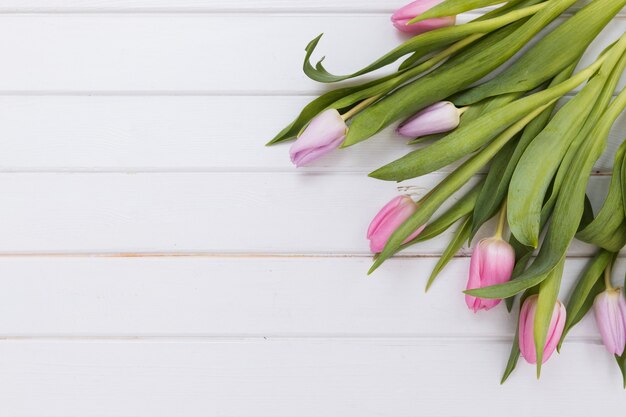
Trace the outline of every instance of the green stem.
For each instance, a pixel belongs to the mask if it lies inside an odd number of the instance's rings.
[[[365,108],[396,88],[416,77],[431,69],[451,56],[486,35],[484,34],[474,34],[454,44],[430,58],[421,64],[414,67],[401,73],[396,77],[380,85],[373,86],[366,90],[357,92],[342,99],[334,103],[333,107],[338,109],[349,106],[360,97],[367,96],[372,93],[374,95],[362,102],[342,116],[345,121],[354,116]]]
[[[611,281],[612,270],[613,264],[613,260],[610,260],[604,272],[604,278],[606,289],[612,291],[614,290],[614,288]]]
[[[347,120],[355,115],[379,99],[384,95],[382,94],[378,94],[363,101],[341,116],[345,122],[345,120]]]
[[[507,201],[509,201],[505,198],[501,209],[500,212],[498,223],[495,236],[500,239],[502,239],[505,226],[506,222],[507,208]]]

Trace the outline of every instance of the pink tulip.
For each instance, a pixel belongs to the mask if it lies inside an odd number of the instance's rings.
[[[367,232],[367,237],[370,241],[370,248],[373,253],[380,253],[384,248],[388,240],[398,227],[414,214],[418,208],[417,204],[408,196],[398,196],[385,205],[372,221]],[[405,243],[413,239],[419,235],[425,226],[423,226],[406,239]]]
[[[456,16],[429,19],[409,25],[406,24],[414,18],[422,14],[445,0],[417,0],[399,9],[392,15],[391,19],[394,26],[399,30],[406,33],[415,34],[415,35],[443,27],[451,26],[456,23]]]
[[[484,239],[475,247],[471,258],[469,278],[467,285],[468,290],[480,288],[503,283],[510,280],[515,264],[515,252],[511,245],[499,237],[491,237],[493,238]],[[499,299],[481,299],[467,294],[465,298],[467,306],[475,312],[482,309],[488,310],[498,305],[503,300]]]
[[[405,137],[414,138],[432,134],[447,132],[454,129],[459,125],[461,112],[455,107],[453,103],[446,101],[442,101],[434,104],[424,109],[400,125],[397,129],[397,133]]]
[[[521,309],[519,321],[519,346],[521,354],[529,364],[534,364],[537,362],[537,357],[534,336],[534,323],[538,300],[538,295],[533,295],[526,299]],[[565,326],[566,318],[566,310],[564,305],[560,301],[556,301],[548,332],[542,358],[542,363],[546,362],[554,352],[560,340]]]
[[[293,145],[290,150],[291,161],[298,167],[308,164],[339,147],[344,140],[347,133],[348,128],[345,122],[337,110],[333,109],[329,109],[316,116]]]
[[[621,356],[624,352],[626,344],[626,301],[622,293],[622,289],[618,289],[612,290],[610,289],[603,292],[596,297],[594,303],[594,310],[596,322],[598,326],[605,346],[610,353],[616,355]]]

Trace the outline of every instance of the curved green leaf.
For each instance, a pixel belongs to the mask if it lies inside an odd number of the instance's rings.
[[[519,347],[519,315],[518,317],[515,335],[510,354],[503,376],[501,380],[501,384],[504,384],[516,367],[518,361],[521,353]],[[533,288],[528,290],[522,295],[520,303],[520,309],[526,299],[532,295],[536,294],[539,288]]]
[[[623,204],[623,209],[626,217],[626,155],[622,161],[621,170],[620,180],[621,179],[622,194]],[[625,294],[626,296],[626,292],[625,290]]]
[[[401,249],[402,250],[409,246],[435,238],[447,230],[460,219],[471,213],[475,206],[476,200],[483,183],[481,182],[474,187],[451,207],[434,221],[428,224],[426,228],[416,238],[402,246]]]
[[[546,278],[541,283],[539,287],[537,306],[534,321],[534,336],[537,359],[537,378],[539,378],[541,373],[541,368],[543,360],[543,353],[547,338],[548,333],[556,302],[558,298],[565,260],[564,258],[553,270],[548,273]]]
[[[439,259],[428,280],[426,287],[426,291],[428,291],[440,273],[461,248],[468,239],[471,228],[471,216],[467,216],[455,232],[452,239]]]
[[[623,90],[607,110],[581,148],[579,158],[574,161],[565,180],[555,206],[552,221],[536,261],[518,279],[507,283],[474,290],[466,291],[471,295],[482,298],[507,298],[542,282],[546,274],[553,270],[565,256],[568,248],[576,233],[585,209],[585,193],[590,173],[595,163],[606,147],[607,138],[612,125],[626,105],[626,90]],[[626,46],[626,35],[622,39]]]
[[[361,91],[368,90],[387,81],[399,76],[396,74],[392,74],[380,79],[355,86],[336,89],[328,92],[315,99],[305,106],[296,119],[275,136],[272,140],[267,143],[268,146],[289,140],[294,139],[305,126],[316,116],[323,111],[329,108],[335,108],[339,110],[352,105],[357,101],[348,102],[346,98]],[[343,107],[337,107],[337,100],[342,100]]]
[[[325,83],[337,82],[357,77],[376,70],[393,63],[405,55],[421,50],[428,53],[462,39],[469,35],[483,33],[489,33],[525,17],[532,15],[544,8],[542,4],[538,4],[521,9],[514,10],[504,15],[485,20],[470,22],[462,25],[445,27],[426,32],[412,38],[364,68],[354,73],[346,75],[334,75],[328,72],[322,64],[324,57],[313,67],[310,60],[323,34],[313,39],[305,48],[306,53],[303,68],[306,75],[313,80]]]
[[[555,86],[520,99],[485,114],[462,127],[456,129],[443,139],[427,147],[414,151],[395,161],[373,172],[370,176],[378,179],[392,181],[401,181],[427,174],[443,167],[477,150],[514,123],[535,109],[546,105],[559,98],[594,74],[602,62],[598,61],[567,80]]]
[[[423,20],[442,17],[455,16],[464,12],[488,6],[502,3],[502,0],[447,0],[436,5],[430,9],[414,18],[408,22],[409,25]]]
[[[584,124],[599,96],[605,84],[606,79],[602,77],[593,77],[589,83],[572,99],[558,111],[543,131],[534,138],[521,157],[512,175],[508,195],[508,221],[511,231],[519,241],[528,246],[537,247],[539,240],[541,214],[546,194],[565,154]]]
[[[625,390],[626,388],[626,353],[625,353],[620,357],[621,356],[616,356],[617,363],[620,370],[623,376],[623,382]]]
[[[589,136],[592,130],[600,119],[613,98],[616,87],[626,66],[626,56],[622,56],[613,69],[607,81],[599,99],[597,101],[583,128],[579,133],[568,150],[560,165],[556,176],[551,188],[550,195],[542,210],[542,221],[547,220],[550,216],[555,205],[562,185],[569,172],[570,167],[573,161],[579,157],[579,151],[582,144]],[[599,75],[606,72],[607,68],[603,67],[599,72]],[[590,218],[589,222],[585,223],[579,231],[587,225],[594,218]]]
[[[565,327],[558,348],[560,350],[564,340],[569,332],[587,313],[592,306],[596,295],[604,290],[604,284],[601,278],[608,265],[614,261],[616,255],[607,251],[600,251],[587,265],[585,269],[580,276],[569,298],[567,305],[567,314]]]
[[[382,252],[375,261],[369,272],[370,274],[376,269],[387,259],[396,253],[406,239],[417,229],[428,222],[431,217],[442,204],[472,178],[474,174],[493,158],[498,151],[529,122],[546,108],[541,107],[509,128],[480,152],[469,159],[448,176],[440,183],[420,202],[419,209],[393,233],[387,242]]]
[[[547,108],[543,113],[532,121],[525,129],[521,137],[518,141],[511,155],[501,152],[494,160],[485,181],[485,185],[482,189],[477,201],[477,206],[474,212],[472,238],[483,224],[496,214],[504,199],[508,191],[511,178],[519,160],[530,143],[545,127],[550,119],[556,103]],[[557,85],[569,78],[574,70],[574,66],[572,65],[555,77],[550,84],[550,87]],[[508,301],[509,311],[512,306],[511,301]],[[503,169],[500,165],[504,165]]]
[[[473,89],[458,100],[461,104],[466,105],[479,101],[487,97],[518,91],[530,91],[556,75],[562,70],[580,57],[591,43],[617,13],[626,5],[625,1],[600,1],[596,0],[586,7],[595,9],[597,13],[589,15],[581,13],[576,14],[568,21],[568,26],[562,29],[565,24],[543,37],[533,48],[523,55],[507,69],[493,79]]]
[[[578,239],[588,243],[596,245],[613,252],[619,251],[626,243],[626,225],[624,224],[625,216],[623,205],[624,202],[622,192],[622,168],[624,164],[624,159],[626,155],[626,141],[619,148],[615,158],[613,169],[613,173],[608,195],[600,211],[595,219],[581,231],[577,235]]]
[[[358,143],[372,136],[399,119],[407,118],[428,105],[446,98],[477,81],[508,60],[546,26],[576,1],[573,0],[553,0],[510,35],[488,48],[476,50],[475,54],[461,58],[460,55],[451,59],[430,73],[397,90],[365,110],[354,118],[345,141],[346,146]],[[576,16],[588,17],[593,24],[600,24],[594,17],[598,14],[613,16],[611,0],[596,0],[590,5],[579,11]],[[578,19],[573,22],[571,18],[555,30],[566,31],[570,34],[572,42],[579,42],[576,33],[577,27],[580,23]],[[619,0],[619,3],[626,3],[626,0]]]

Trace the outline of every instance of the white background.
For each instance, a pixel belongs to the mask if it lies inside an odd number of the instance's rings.
[[[304,45],[322,31],[327,34],[320,46],[330,70],[342,73],[362,66],[403,40],[389,25],[389,13],[403,1],[367,0],[73,0],[0,0],[0,397],[0,416],[362,416],[624,416],[626,397],[617,366],[601,345],[591,317],[572,332],[561,353],[549,361],[538,383],[532,367],[522,363],[506,385],[499,385],[516,322],[502,307],[475,316],[466,309],[461,292],[467,276],[468,250],[452,262],[427,296],[423,291],[425,280],[450,235],[411,250],[369,278],[364,275],[370,263],[364,232],[374,213],[397,192],[396,185],[366,178],[366,172],[403,154],[407,146],[390,132],[298,171],[288,163],[288,146],[262,147],[322,87],[308,80],[301,72]],[[610,149],[599,163],[589,190],[597,207],[602,202],[615,149],[624,138],[624,115],[612,133]],[[594,248],[575,243],[564,275],[563,300]],[[600,35],[585,63],[626,29],[626,19],[620,16]],[[402,185],[418,196],[443,177],[441,172]],[[626,262],[618,261],[616,279],[623,280]]]

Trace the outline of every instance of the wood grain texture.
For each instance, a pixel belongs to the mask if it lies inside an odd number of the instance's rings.
[[[369,255],[368,243],[365,236],[368,225],[380,208],[398,193],[397,184],[373,180],[362,175],[349,173],[330,175],[312,173],[296,174],[249,173],[52,174],[25,173],[0,175],[0,192],[4,197],[0,209],[0,253],[161,253],[322,254],[329,255],[354,254]],[[432,174],[402,185],[401,191],[419,198],[444,178],[445,174]],[[428,255],[440,254],[450,240],[448,234],[427,243],[415,246],[405,253]],[[593,177],[588,193],[595,203],[601,203],[611,177]],[[577,242],[571,248],[570,255],[588,256],[594,252],[593,247]],[[493,233],[493,225],[485,225],[481,236]]]
[[[15,417],[55,416],[189,416],[259,417],[263,416],[356,417],[387,415],[406,417],[420,415],[443,417],[500,417],[504,413],[516,417],[535,415],[561,417],[565,408],[569,417],[607,416],[621,417],[626,403],[619,372],[612,359],[600,345],[568,344],[559,358],[545,365],[541,382],[535,381],[534,368],[523,364],[507,384],[499,386],[499,378],[509,350],[508,342],[461,342],[457,340],[321,340],[299,341],[269,340],[160,342],[98,341],[75,342],[55,341],[25,342],[0,342],[0,361],[4,368],[0,375],[0,415]],[[32,393],[37,393],[37,400],[33,401]]]
[[[314,97],[280,96],[187,96],[183,97],[161,96],[0,96],[2,151],[0,155],[0,171],[72,171],[142,172],[149,171],[218,171],[241,172],[251,171],[300,173],[295,170],[288,157],[289,144],[266,148],[262,146]],[[391,127],[372,139],[343,151],[333,153],[300,171],[309,172],[350,172],[366,174],[420,146],[406,146],[406,140],[396,135]],[[596,166],[600,172],[610,171],[617,148],[626,137],[626,115],[621,115],[612,130],[609,147]],[[449,171],[454,165],[440,170]]]
[[[72,12],[125,12],[211,12],[236,11],[257,12],[261,11],[268,12],[324,12],[389,13],[409,2],[406,0],[300,0],[296,2],[289,0],[179,0],[175,1],[169,0],[1,0],[0,5],[0,12],[10,13],[19,12],[37,12],[42,13],[61,12],[65,13]],[[590,0],[582,0],[571,9],[576,10],[590,2]]]
[[[561,354],[546,365],[541,383],[534,382],[534,368],[523,365],[506,386],[498,385],[516,322],[502,307],[476,315],[467,311],[461,292],[466,281],[469,249],[453,260],[427,296],[423,291],[425,280],[449,238],[449,233],[388,262],[372,278],[364,276],[371,260],[363,233],[380,206],[398,193],[398,185],[367,179],[366,172],[405,153],[408,147],[388,130],[370,142],[331,156],[302,171],[291,168],[285,146],[267,149],[261,146],[314,95],[326,90],[301,74],[302,47],[318,33],[327,32],[319,50],[331,71],[347,72],[368,63],[403,40],[389,25],[389,13],[406,1],[360,0],[0,0],[0,116],[0,195],[0,417],[90,417],[229,416],[233,417],[522,416],[562,417],[621,416],[626,405],[616,366],[599,342],[594,320],[589,316],[573,331]],[[596,209],[607,190],[613,154],[623,139],[624,115],[615,126],[608,150],[588,188]],[[566,299],[573,282],[594,249],[576,242],[570,250],[561,297]],[[623,12],[591,47],[583,66],[626,29]],[[441,172],[400,185],[400,190],[420,197],[444,177]],[[624,277],[626,262],[619,258],[614,277]]]
[[[469,259],[456,258],[443,272],[428,294],[424,293],[425,282],[437,260],[433,258],[401,258],[392,260],[371,277],[365,276],[371,260],[363,257],[155,257],[107,258],[81,257],[0,257],[0,338],[8,339],[59,338],[172,338],[223,337],[356,338],[382,337],[405,338],[478,338],[498,341],[513,336],[517,314],[509,315],[503,305],[489,312],[471,313],[466,306],[462,294],[467,280]],[[589,316],[571,332],[568,339],[580,343],[599,343],[599,335],[594,319]],[[567,300],[577,277],[587,263],[586,259],[572,259],[566,265],[560,299]],[[626,272],[626,261],[619,259],[614,273],[616,280]]]
[[[200,94],[223,95],[307,95],[319,93],[324,87],[307,79],[301,70],[304,48],[311,39],[325,31],[325,39],[320,43],[318,56],[327,55],[327,69],[341,73],[351,72],[371,62],[397,45],[401,39],[386,19],[376,15],[265,15],[262,19],[254,15],[181,14],[172,16],[124,14],[69,14],[53,15],[5,14],[0,17],[0,55],[9,57],[0,68],[0,94],[136,94],[195,95]],[[598,53],[623,33],[626,26],[626,17],[615,20],[601,33],[591,49],[581,62],[581,66],[589,65]],[[360,45],[368,45],[357,54],[353,52]]]

